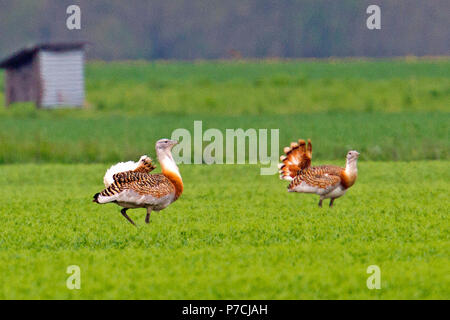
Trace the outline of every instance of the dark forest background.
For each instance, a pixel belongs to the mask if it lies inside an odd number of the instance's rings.
[[[215,59],[235,57],[253,58],[272,57],[294,58],[299,57],[361,56],[380,57],[415,55],[447,55],[450,51],[450,0],[392,0],[388,1],[326,0],[165,0],[140,1],[136,0],[86,0],[82,1],[50,0],[0,0],[0,58],[22,47],[39,42],[77,40],[86,40],[92,43],[88,50],[88,58],[109,60],[118,59]],[[66,27],[66,7],[71,4],[79,4],[82,12],[82,30],[69,31]],[[381,30],[367,30],[366,25],[368,4],[378,4],[381,8]]]

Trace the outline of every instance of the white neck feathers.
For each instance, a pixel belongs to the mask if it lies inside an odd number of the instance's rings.
[[[171,150],[157,150],[157,154],[158,160],[161,166],[163,174],[170,173],[177,175],[181,180],[181,176],[178,168],[174,160],[170,151]]]
[[[345,172],[349,175],[356,175],[357,173],[357,159],[347,159],[346,163]]]

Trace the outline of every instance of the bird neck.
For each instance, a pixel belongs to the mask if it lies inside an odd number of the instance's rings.
[[[347,188],[353,185],[356,180],[358,172],[357,167],[357,159],[353,159],[349,160],[347,159],[346,163],[345,172],[345,179],[344,183]]]
[[[166,150],[160,151],[158,149],[157,154],[158,160],[161,166],[162,171],[163,175],[167,177],[171,181],[175,188],[176,198],[180,196],[183,191],[183,184],[181,176],[178,168],[171,154],[170,150]]]
[[[351,173],[357,173],[357,159],[353,159],[349,160],[347,158],[345,171],[350,174]]]

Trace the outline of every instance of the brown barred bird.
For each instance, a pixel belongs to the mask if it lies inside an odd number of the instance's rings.
[[[311,167],[312,149],[312,145],[309,139],[307,146],[304,140],[300,139],[297,143],[291,143],[290,147],[283,148],[285,155],[279,158],[283,162],[279,165],[280,179],[292,181],[288,187],[288,192],[309,193],[313,193],[320,196],[319,207],[322,207],[322,203],[324,199],[330,199],[330,207],[332,207],[335,199],[343,196],[346,192],[355,182],[357,178],[357,161],[359,154],[357,151],[348,151],[346,158],[346,164],[345,168],[331,165],[326,165]]]
[[[178,168],[172,156],[171,151],[172,147],[178,143],[177,141],[165,139],[161,139],[156,144],[156,153],[162,169],[162,174],[148,174],[156,167],[148,156],[142,156],[138,162],[131,161],[117,164],[108,169],[104,177],[104,183],[106,188],[101,192],[94,195],[94,202],[101,204],[110,203],[115,203],[123,208],[121,211],[122,215],[131,223],[136,226],[133,220],[127,215],[126,211],[131,208],[146,208],[147,212],[145,222],[149,223],[151,210],[160,211],[179,198],[183,191],[183,182]]]

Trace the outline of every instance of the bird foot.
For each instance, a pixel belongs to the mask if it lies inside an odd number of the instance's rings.
[[[136,227],[137,227],[137,226],[133,220],[128,216],[126,212],[127,210],[128,209],[124,208],[121,210],[121,214],[132,224]]]

